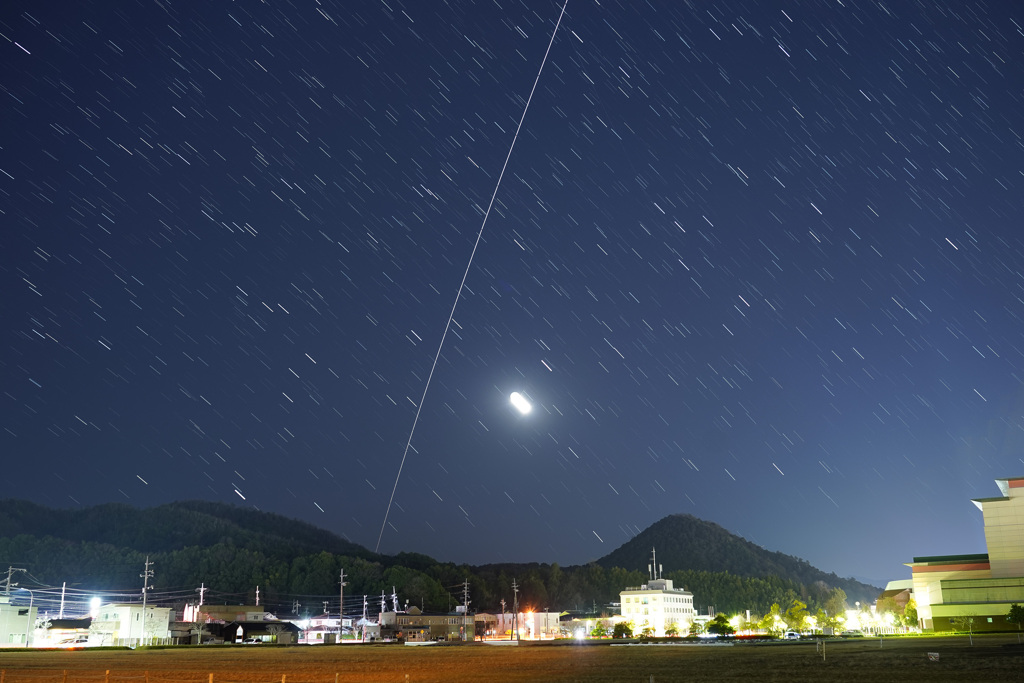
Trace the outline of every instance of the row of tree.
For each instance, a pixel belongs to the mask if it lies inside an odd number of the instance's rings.
[[[681,632],[681,624],[672,624],[666,628],[665,635],[669,637],[703,634],[730,635],[739,630],[756,630],[775,635],[788,631],[804,632],[810,627],[813,619],[814,626],[819,629],[831,629],[834,634],[845,626],[845,618],[848,607],[845,592],[840,588],[833,588],[824,602],[814,611],[808,608],[808,604],[797,598],[792,599],[785,608],[774,602],[764,614],[758,613],[734,612],[737,616],[730,618],[725,612],[718,612],[708,623],[695,622],[687,626],[686,632]],[[893,626],[915,628],[919,625],[915,600],[911,600],[902,608],[894,601],[886,604],[886,610],[890,611]],[[654,628],[647,624],[638,632],[634,623],[621,621],[614,624],[610,633],[615,638],[652,637]],[[1015,623],[1024,623],[1024,608],[1014,605],[1010,610],[1008,621]],[[603,637],[609,634],[608,623],[598,621],[591,633],[592,637]]]

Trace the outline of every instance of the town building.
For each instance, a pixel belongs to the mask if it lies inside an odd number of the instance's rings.
[[[89,644],[98,646],[141,645],[158,645],[173,644],[171,629],[173,609],[164,607],[159,607],[130,603],[109,603],[99,607],[89,629]]]
[[[332,644],[340,642],[339,626],[343,635],[351,635],[353,628],[353,618],[340,619],[325,613],[296,623],[303,630],[299,640],[299,644]]]
[[[624,618],[633,623],[634,634],[638,635],[648,628],[654,637],[664,637],[666,633],[673,630],[680,635],[685,635],[694,619],[693,596],[689,591],[674,587],[672,580],[663,578],[661,566],[656,563],[656,554],[652,548],[652,564],[648,565],[649,581],[644,585],[637,587],[628,587],[620,592],[621,614]]]
[[[382,638],[404,640],[408,642],[443,641],[471,641],[475,639],[474,616],[460,607],[455,613],[429,614],[414,606],[403,612],[383,612],[380,616],[380,633]]]
[[[89,629],[92,621],[91,617],[86,616],[81,618],[54,618],[42,620],[33,640],[33,646],[44,648],[80,648],[88,646]]]
[[[1005,619],[1012,603],[1024,603],[1024,476],[995,480],[1003,496],[977,499],[973,501],[983,514],[987,553],[918,557],[906,565],[912,569],[913,596],[917,604],[919,623],[922,629],[930,631],[961,630],[999,630],[1016,627]]]
[[[221,605],[208,603],[200,606],[186,605],[185,614],[185,620],[205,621],[242,622],[250,623],[277,620],[274,616],[266,611],[265,607],[258,605]]]
[[[884,591],[880,594],[876,600],[876,609],[881,601],[891,599],[897,610],[901,613],[905,610],[910,601],[913,597],[913,579],[905,579],[903,580],[896,580],[888,582]]]
[[[475,631],[478,637],[495,640],[515,639],[518,632],[518,640],[542,640],[558,638],[561,633],[560,612],[541,612],[525,611],[517,615],[509,612],[499,613],[476,613],[475,618]]]
[[[12,604],[10,595],[0,595],[0,648],[9,647],[28,647],[32,645],[32,634],[35,629],[35,625],[37,614],[37,608],[33,606],[16,605]]]
[[[186,604],[183,614],[183,622],[192,624],[188,631],[187,637],[194,643],[202,642],[215,643],[253,641],[282,644],[291,644],[299,641],[302,630],[301,626],[279,619],[260,605],[220,605],[207,603],[202,605]],[[335,634],[337,629],[337,618],[334,625]]]

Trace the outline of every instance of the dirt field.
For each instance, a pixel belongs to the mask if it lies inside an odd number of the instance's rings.
[[[891,639],[863,639],[827,642],[824,661],[814,641],[725,645],[671,645],[623,646],[556,644],[522,645],[518,647],[481,645],[417,647],[395,645],[282,647],[260,645],[124,651],[85,650],[69,651],[0,651],[0,683],[282,683],[396,683],[415,682],[478,683],[482,681],[521,682],[603,682],[662,683],[688,681],[924,681],[1020,681],[1024,676],[1024,646],[1018,645],[1016,636],[976,636],[972,647],[966,637]],[[938,653],[939,661],[931,661],[927,653]]]

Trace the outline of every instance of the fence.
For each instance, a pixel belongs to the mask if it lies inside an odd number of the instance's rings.
[[[241,679],[226,672],[214,673],[179,671],[136,671],[114,672],[107,670],[102,671],[26,668],[10,670],[4,669],[0,670],[0,683],[338,683],[339,674],[335,673],[332,679],[328,676],[312,680],[289,678],[287,674],[281,674],[280,677],[269,675],[262,676],[248,675]]]

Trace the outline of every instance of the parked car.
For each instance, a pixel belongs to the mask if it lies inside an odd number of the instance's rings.
[[[62,640],[57,643],[57,647],[66,648],[80,648],[86,646],[88,642],[88,637],[84,635],[79,635]]]
[[[863,632],[859,630],[855,629],[843,631],[840,635],[843,637],[863,637]]]
[[[801,637],[801,633],[794,631],[788,631],[784,633],[783,638],[789,640],[799,640]]]

